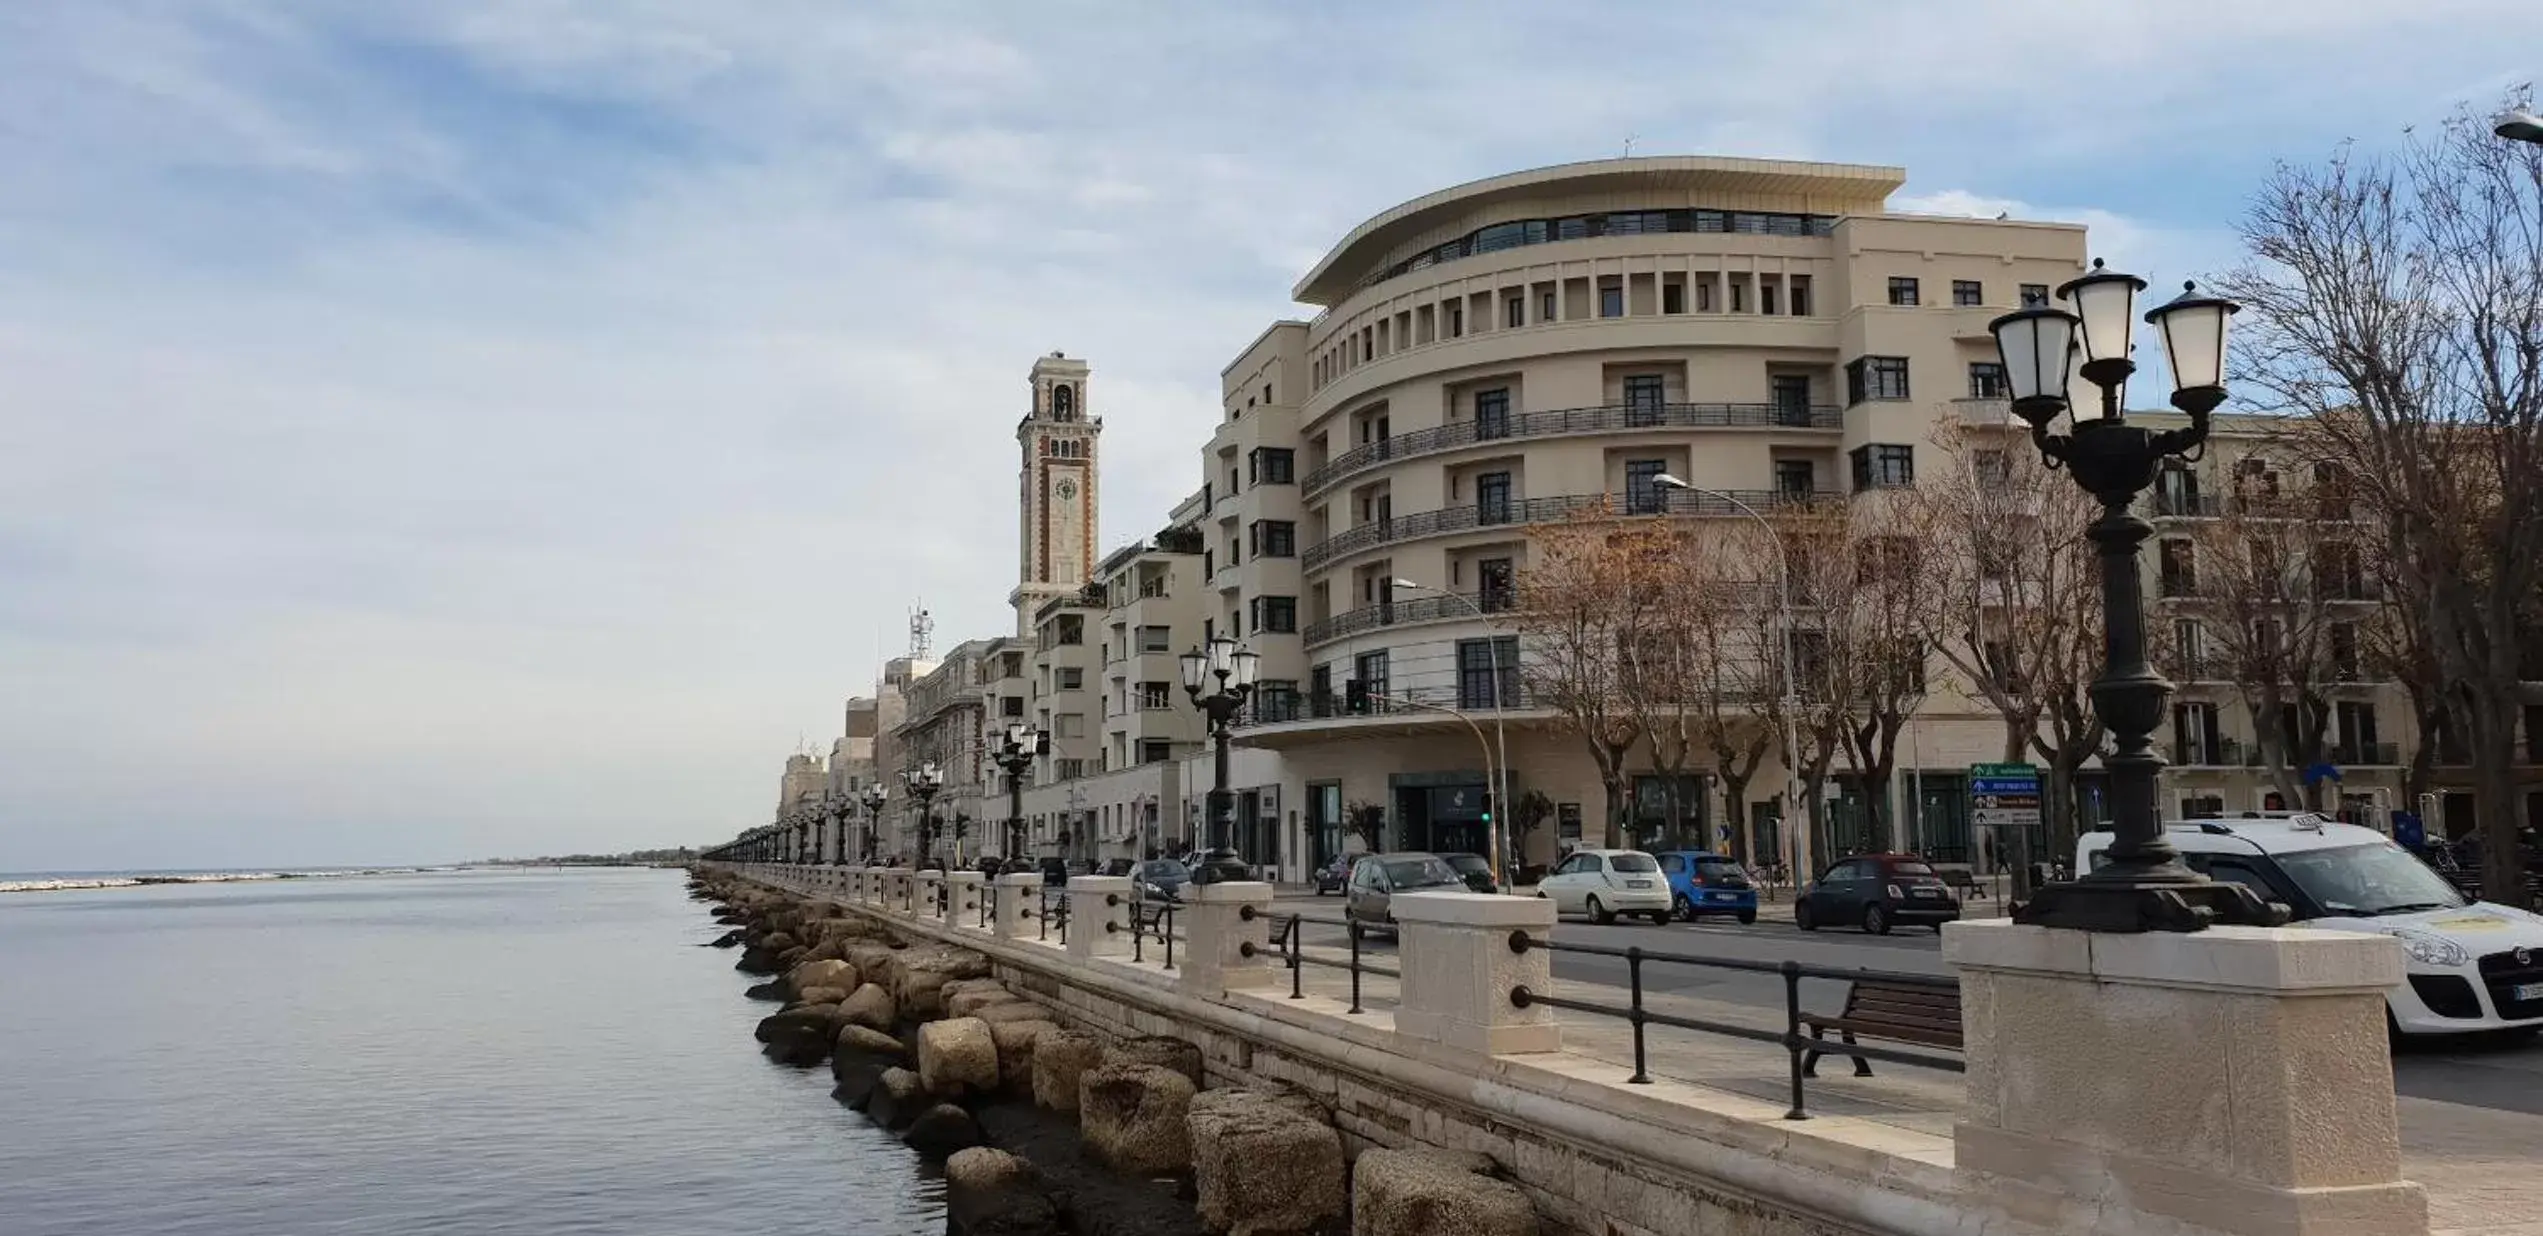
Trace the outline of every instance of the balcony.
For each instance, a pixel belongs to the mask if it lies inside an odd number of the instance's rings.
[[[2009,397],[1969,397],[1952,400],[1953,410],[1964,427],[2002,427],[2014,424]]]
[[[1532,411],[1456,422],[1390,437],[1352,449],[1307,472],[1301,490],[1308,496],[1343,479],[1388,461],[1418,457],[1492,441],[1659,429],[1694,428],[1752,428],[1839,431],[1843,428],[1842,409],[1832,405],[1671,403],[1658,405],[1617,405]]]
[[[1550,523],[1577,517],[1602,514],[1614,517],[1654,515],[1691,516],[1732,516],[1740,513],[1733,500],[1753,508],[1805,505],[1836,500],[1844,496],[1836,491],[1763,490],[1714,492],[1668,490],[1639,498],[1612,494],[1570,495],[1468,505],[1396,516],[1355,526],[1305,548],[1300,555],[1303,570],[1316,570],[1343,554],[1430,537],[1484,528]]]
[[[2210,737],[2203,741],[2174,742],[2169,761],[2176,767],[2219,767],[2236,768],[2248,766],[2257,761],[2258,751],[2247,751],[2242,741],[2232,738]]]
[[[1301,633],[1303,645],[1312,646],[1371,630],[1394,626],[1472,618],[1479,609],[1484,616],[1507,611],[1514,605],[1514,592],[1506,589],[1499,592],[1443,595],[1431,593],[1351,610],[1308,624]]]
[[[2220,515],[2224,509],[2221,497],[2213,494],[2171,493],[2156,491],[2149,495],[2154,515],[2159,518],[2212,518]]]
[[[1364,709],[1351,710],[1342,691],[1319,693],[1302,690],[1293,694],[1260,699],[1237,719],[1236,726],[1363,717],[1417,717],[1425,714],[1436,718],[1450,712],[1487,715],[1495,710],[1488,675],[1476,682],[1471,692],[1455,685],[1401,688],[1373,693]],[[1513,685],[1503,699],[1508,711],[1547,707],[1524,685]]]

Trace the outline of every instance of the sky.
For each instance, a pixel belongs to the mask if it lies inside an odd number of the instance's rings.
[[[1089,409],[1105,417],[1104,542],[1148,534],[1197,482],[1221,367],[1290,304],[1295,279],[1352,225],[1413,195],[1508,170],[1638,152],[1820,159],[1907,167],[1894,208],[2087,222],[2095,252],[2162,285],[2232,263],[2236,212],[2274,160],[2318,161],[2347,139],[2372,149],[2538,75],[2543,42],[2531,2],[2150,0],[1972,3],[921,3],[773,0],[0,0],[0,871],[433,862],[718,840],[768,817],[785,755],[826,745],[921,602],[936,615],[938,647],[1004,630],[1014,571],[1014,425],[1032,358],[1059,349],[1093,364]]]

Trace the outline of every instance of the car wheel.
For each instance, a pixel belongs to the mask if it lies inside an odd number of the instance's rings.
[[[1794,912],[1794,922],[1797,930],[1804,932],[1814,931],[1817,925],[1809,904],[1805,899],[1795,903]]]
[[[1697,916],[1692,901],[1684,894],[1677,894],[1674,899],[1672,910],[1681,921],[1694,922]]]
[[[1883,935],[1890,935],[1891,925],[1883,908],[1878,903],[1866,907],[1862,923],[1863,930],[1868,934]]]
[[[1612,925],[1616,920],[1616,916],[1613,912],[1607,911],[1595,894],[1586,898],[1585,909],[1586,914],[1600,925]]]
[[[1656,926],[1667,926],[1673,917],[1669,911],[1656,911],[1650,913],[1649,917],[1651,922]]]
[[[1743,925],[1752,925],[1756,920],[1756,912],[1752,910],[1740,912],[1737,916],[1737,922]]]

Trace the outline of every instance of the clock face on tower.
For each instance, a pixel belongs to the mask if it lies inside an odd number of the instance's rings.
[[[1074,500],[1078,492],[1076,482],[1072,479],[1063,478],[1057,482],[1056,489],[1057,497],[1064,501]]]

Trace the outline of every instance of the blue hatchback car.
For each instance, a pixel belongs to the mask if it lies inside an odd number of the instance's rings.
[[[1757,914],[1757,891],[1744,868],[1728,855],[1702,851],[1666,851],[1655,854],[1673,894],[1672,904],[1675,917],[1688,922],[1708,915],[1731,916],[1743,924],[1753,923]]]

